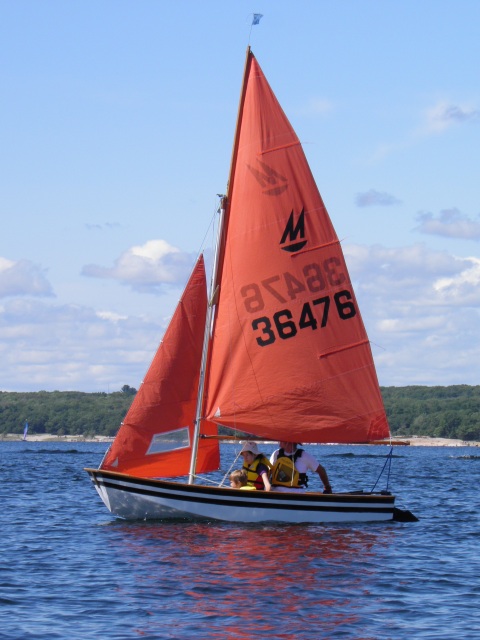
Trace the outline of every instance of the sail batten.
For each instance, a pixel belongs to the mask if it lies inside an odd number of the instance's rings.
[[[316,246],[301,250],[291,255],[293,256],[290,257],[294,258],[306,253],[318,250],[327,248],[333,245],[339,245],[340,241],[337,239],[330,241],[321,245]]]
[[[284,149],[298,145],[301,145],[300,141],[296,140],[298,141],[291,142],[287,144],[265,149],[259,152],[258,151],[258,156],[267,154]]]
[[[369,344],[369,339],[365,339],[358,342],[341,346],[341,347],[334,348],[326,352],[319,354],[318,358],[324,358],[334,354],[361,346],[365,344]]]

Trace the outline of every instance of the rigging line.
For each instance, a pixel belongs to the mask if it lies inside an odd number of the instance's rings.
[[[202,414],[204,411],[206,389],[205,385],[207,373],[208,359],[209,351],[211,346],[212,330],[214,319],[214,312],[213,307],[207,305],[207,310],[205,320],[199,381],[197,395],[195,413],[193,439],[191,451],[189,478],[189,484],[193,484],[197,461],[200,429],[201,425]],[[217,234],[217,239],[212,268],[210,292],[213,288],[218,276],[218,251],[221,235],[223,230],[225,198],[222,198],[220,206],[216,212],[220,215],[220,219]]]
[[[101,469],[104,462],[106,458],[112,447],[113,442],[112,442],[107,449],[103,457],[102,458],[100,465],[98,467],[99,471]],[[120,423],[123,424],[123,423],[124,422]],[[117,432],[118,434],[118,431]]]
[[[227,471],[222,479],[222,480],[218,486],[221,487],[222,487],[226,479],[229,475],[233,467],[236,463],[241,454],[241,448],[240,450],[237,454],[231,465]]]
[[[388,492],[389,487],[389,483],[391,470],[393,446],[392,444],[391,447],[390,451],[388,455],[389,462],[388,467],[387,481],[386,485],[386,489]]]
[[[196,481],[198,479],[203,481],[203,482],[212,484],[216,486],[220,486],[217,481],[213,480],[210,478],[198,474],[194,474],[194,477]]]
[[[372,341],[370,341],[370,344],[375,346],[385,351],[387,350],[386,348],[381,345],[378,344]]]
[[[376,487],[388,464],[388,472],[387,477],[386,490],[388,490],[390,474],[393,449],[393,445],[391,445],[389,453],[388,452],[387,457],[383,467],[375,483],[372,488],[370,493],[373,493]]]
[[[219,206],[219,199],[215,199],[214,211],[211,218],[197,253],[197,260],[199,255],[204,251],[207,245],[207,238],[212,231],[213,237],[215,237],[214,228],[215,230],[216,217],[218,212]],[[217,193],[217,198],[220,198],[220,202],[223,196]],[[210,241],[209,243],[210,249],[214,241]]]

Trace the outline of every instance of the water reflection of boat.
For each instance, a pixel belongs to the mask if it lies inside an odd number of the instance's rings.
[[[169,522],[160,527],[147,523],[119,524],[109,547],[114,559],[116,553],[129,568],[126,572],[136,586],[138,600],[145,602],[150,614],[142,633],[151,634],[158,615],[164,615],[165,602],[169,603],[174,596],[178,638],[182,636],[183,625],[188,626],[194,620],[201,628],[201,621],[208,622],[208,638],[253,638],[263,631],[273,638],[305,638],[305,628],[318,630],[317,637],[333,637],[334,631],[343,630],[346,637],[358,637],[360,618],[358,607],[359,598],[368,597],[370,580],[378,580],[379,565],[395,544],[397,531],[393,528],[321,526],[249,525],[239,528],[230,524]],[[279,619],[288,621],[288,628],[279,627]]]
[[[243,492],[198,483],[198,476],[219,467],[219,446],[215,436],[218,424],[265,439],[304,442],[368,443],[389,437],[389,429],[367,336],[338,239],[309,168],[299,140],[281,108],[252,52],[248,49],[227,196],[222,198],[218,245],[208,306],[203,257],[198,261],[157,354],[117,436],[99,469],[87,469],[102,500],[112,513],[126,519],[202,518],[240,522],[332,522],[390,520],[394,517],[394,496],[387,491],[371,492],[356,491],[329,495],[318,493]],[[158,480],[162,478],[180,477],[189,473],[189,482]]]

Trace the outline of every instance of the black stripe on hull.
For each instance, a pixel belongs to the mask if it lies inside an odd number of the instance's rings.
[[[117,491],[172,501],[187,501],[192,503],[209,504],[213,506],[220,506],[241,508],[280,509],[288,511],[360,513],[393,514],[395,496],[387,495],[355,494],[285,493],[275,492],[240,492],[235,489],[207,487],[139,478],[126,475],[87,469],[93,483]]]

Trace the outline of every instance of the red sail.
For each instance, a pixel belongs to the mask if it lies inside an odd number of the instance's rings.
[[[273,439],[307,442],[365,442],[388,437],[389,430],[369,344],[340,245],[298,139],[253,55],[248,52],[229,187],[219,285],[206,403],[206,418],[242,431]]]
[[[170,477],[186,475],[189,471],[199,377],[207,304],[206,280],[203,257],[200,257],[158,350],[118,433],[102,464],[101,469],[122,472],[141,477]],[[200,473],[219,469],[219,448],[217,440],[200,439],[196,471]],[[211,435],[216,433],[216,425],[202,421],[202,433]]]

